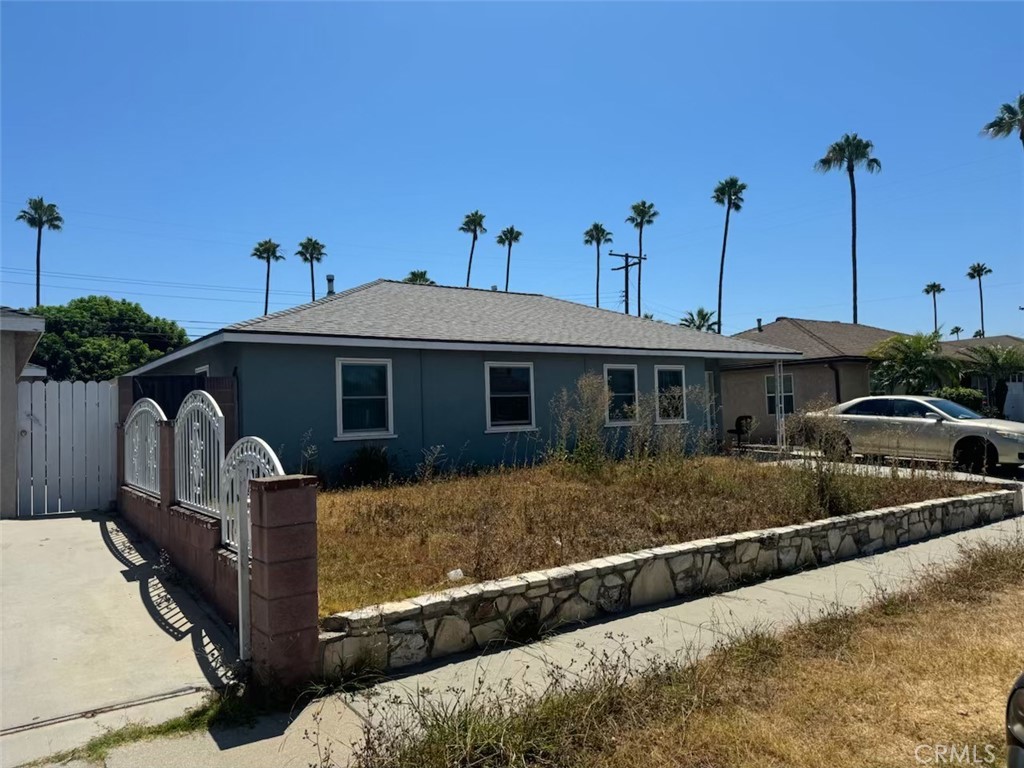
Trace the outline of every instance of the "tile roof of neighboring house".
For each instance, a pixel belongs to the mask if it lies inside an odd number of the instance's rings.
[[[1024,338],[1010,335],[998,335],[996,336],[964,339],[940,342],[940,346],[950,355],[956,357],[962,357],[963,350],[974,347],[983,346],[1024,347]]]
[[[781,346],[701,332],[536,294],[511,293],[469,288],[421,285],[387,280],[378,280],[293,308],[228,326],[223,331],[268,334],[291,334],[434,342],[457,342],[473,344],[509,344],[701,352],[714,356],[720,353],[737,353],[743,355],[792,356],[794,351]]]
[[[756,328],[736,334],[733,338],[759,341],[803,352],[803,360],[838,358],[866,358],[869,351],[882,341],[899,334],[899,332],[866,325],[839,322],[780,317],[774,322],[763,324],[761,332]]]

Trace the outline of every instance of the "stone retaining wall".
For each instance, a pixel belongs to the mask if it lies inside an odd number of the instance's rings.
[[[452,589],[407,600],[331,615],[321,621],[319,672],[326,678],[340,678],[360,669],[396,669],[458,653],[482,649],[495,640],[527,640],[561,625],[584,622],[598,615],[610,614],[865,555],[1021,514],[1021,490],[1002,490],[873,510],[786,527],[753,531],[649,549]]]

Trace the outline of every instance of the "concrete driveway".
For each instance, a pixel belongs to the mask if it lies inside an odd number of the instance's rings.
[[[207,606],[177,585],[173,574],[164,573],[149,546],[130,540],[116,518],[100,515],[79,515],[0,521],[0,614],[0,765],[7,768],[83,744],[95,735],[130,722],[161,722],[201,703],[211,688],[222,683],[236,652],[234,637]]]

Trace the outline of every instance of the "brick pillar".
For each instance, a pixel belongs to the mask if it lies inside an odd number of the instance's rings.
[[[158,441],[160,456],[159,477],[160,483],[160,501],[162,509],[166,512],[169,507],[175,503],[175,464],[174,441],[174,421],[163,421],[158,423]]]
[[[250,481],[250,504],[252,527],[251,598],[252,667],[259,681],[289,687],[307,682],[314,673],[319,634],[318,623],[317,541],[316,510],[317,478],[308,476],[292,475]]]

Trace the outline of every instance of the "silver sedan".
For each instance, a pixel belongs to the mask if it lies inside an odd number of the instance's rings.
[[[808,416],[835,419],[844,439],[846,450],[857,454],[951,462],[969,471],[979,472],[998,464],[1017,466],[1024,464],[1024,424],[1000,419],[985,418],[963,406],[948,400],[921,396],[874,396],[854,399]]]

